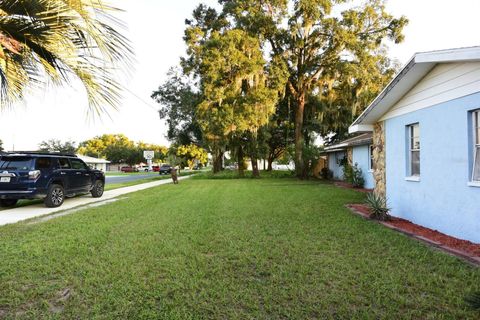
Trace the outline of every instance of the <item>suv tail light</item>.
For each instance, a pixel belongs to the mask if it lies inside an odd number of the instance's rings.
[[[41,173],[41,171],[39,170],[35,170],[33,171],[29,171],[28,175],[29,179],[34,180],[38,179],[40,177]]]

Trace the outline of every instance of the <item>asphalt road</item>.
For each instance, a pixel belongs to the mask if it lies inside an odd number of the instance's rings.
[[[156,177],[160,174],[156,172],[157,173],[145,174],[125,175],[111,176],[107,176],[106,179],[106,184],[115,184],[128,182],[146,179]]]

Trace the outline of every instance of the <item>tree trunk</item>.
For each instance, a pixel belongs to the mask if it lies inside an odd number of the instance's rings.
[[[271,172],[272,170],[273,172],[273,162],[274,160],[272,156],[269,156],[268,159],[268,164],[267,171]]]
[[[215,155],[213,161],[213,173],[217,173],[221,171],[223,168],[223,152],[218,150],[218,151],[215,152]]]
[[[257,178],[261,177],[260,176],[258,165],[258,162],[256,156],[252,155],[251,158],[252,167],[252,171],[253,177]]]
[[[238,169],[238,173],[240,177],[244,177],[244,168],[245,170],[243,163],[244,165],[244,154],[242,146],[239,146],[237,152],[237,159]]]
[[[301,179],[305,179],[305,169],[303,155],[304,140],[303,131],[304,110],[305,106],[305,95],[301,94],[297,100],[297,104],[298,104],[295,116],[295,164],[296,176]]]

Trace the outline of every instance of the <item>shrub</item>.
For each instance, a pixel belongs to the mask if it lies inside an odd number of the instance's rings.
[[[344,163],[343,166],[343,172],[344,180],[349,183],[352,183],[353,179],[353,167],[348,163]]]
[[[370,218],[382,221],[387,221],[391,219],[391,218],[388,213],[390,210],[387,206],[387,202],[386,198],[375,193],[369,193],[367,196],[366,203],[368,206],[370,210]]]
[[[344,174],[344,179],[354,187],[357,188],[363,188],[365,182],[361,168],[359,168],[357,163],[356,162],[354,166],[352,166],[347,163],[344,166],[343,170]]]
[[[323,179],[328,180],[332,180],[333,178],[333,171],[328,168],[324,167],[326,168],[322,168],[320,172],[320,177]]]
[[[357,163],[355,163],[355,164],[352,168],[352,179],[351,184],[352,182],[353,187],[358,188],[362,188],[364,187],[365,181],[363,177],[363,173],[361,169],[362,168],[359,168]]]

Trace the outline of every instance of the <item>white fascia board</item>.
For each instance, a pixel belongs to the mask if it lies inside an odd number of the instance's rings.
[[[323,149],[327,152],[329,152],[340,151],[336,149],[341,149],[346,147],[349,145],[345,143],[340,143],[342,144],[331,145],[333,146],[326,147]]]
[[[415,54],[415,63],[432,63],[430,62],[438,63],[457,62],[476,61],[480,61],[480,47],[466,47],[468,48],[463,48],[442,50],[429,52],[419,53]]]
[[[475,47],[460,48],[419,53],[415,54],[401,70],[383,90],[364,111],[352,124],[350,128],[354,128],[357,125],[370,125],[376,122],[404,95],[438,63],[457,62],[480,61],[480,46]],[[349,129],[349,132],[359,132],[357,131],[350,131],[356,129]]]
[[[353,125],[349,127],[349,132],[350,134],[354,133],[367,132],[373,132],[374,128],[374,126],[369,124],[365,125],[361,124],[356,124],[358,125]]]

